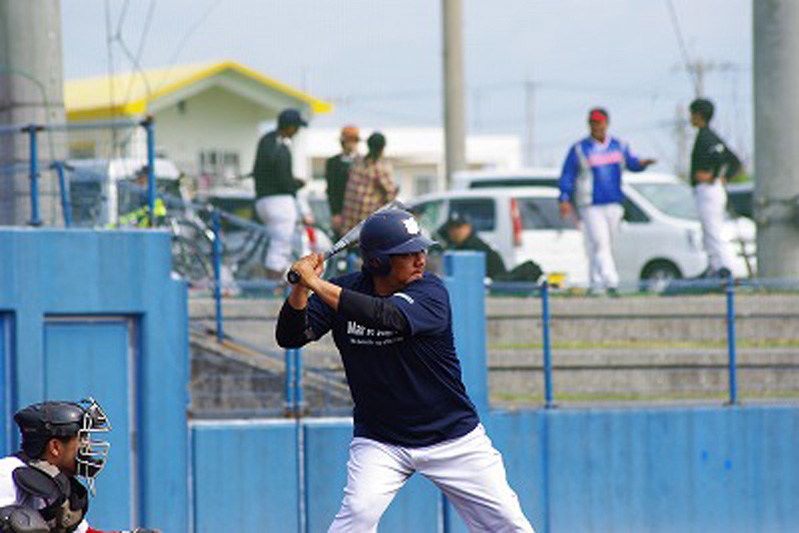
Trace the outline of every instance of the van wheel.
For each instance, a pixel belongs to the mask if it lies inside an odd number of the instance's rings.
[[[646,265],[641,274],[640,287],[641,291],[661,292],[666,289],[672,281],[681,279],[682,275],[678,267],[672,262],[665,260],[656,260]]]

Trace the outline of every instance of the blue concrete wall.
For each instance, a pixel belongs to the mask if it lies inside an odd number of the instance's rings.
[[[0,310],[4,323],[11,324],[4,368],[5,377],[0,414],[3,427],[12,427],[13,438],[0,443],[0,453],[17,444],[16,430],[9,423],[10,414],[24,405],[50,398],[52,394],[70,394],[94,389],[107,382],[105,372],[111,372],[125,383],[105,393],[115,395],[106,402],[121,414],[115,415],[121,426],[135,423],[135,441],[121,444],[117,461],[129,461],[126,451],[135,447],[138,461],[134,478],[138,478],[138,486],[127,485],[125,494],[115,494],[109,478],[109,490],[97,501],[131,508],[126,516],[137,524],[107,524],[115,529],[146,524],[172,533],[188,530],[188,436],[186,418],[188,367],[187,298],[186,285],[171,278],[170,234],[156,231],[110,231],[4,228],[0,230]],[[103,327],[90,327],[110,318],[132,325],[135,335],[131,366],[118,335],[105,335]],[[98,516],[105,503],[90,509],[89,519],[101,526],[108,517]],[[83,373],[65,373],[72,356]],[[135,420],[125,419],[131,398],[135,403]],[[103,472],[98,479],[99,490],[103,490]]]
[[[794,530],[799,519],[799,407],[742,407],[494,412],[485,420],[490,437],[503,456],[510,483],[517,492],[523,508],[538,532],[686,532],[707,533],[782,532]],[[263,531],[295,531],[298,521],[298,475],[294,443],[296,435],[293,421],[262,424],[249,421],[238,424],[202,424],[194,426],[196,503],[197,532],[218,531],[223,525],[233,530],[250,531],[263,524]],[[324,532],[337,511],[346,481],[346,459],[352,429],[350,421],[334,420],[304,420],[307,532]],[[436,531],[439,523],[439,492],[426,480],[415,475],[390,506],[380,525],[380,532]],[[452,531],[467,531],[459,517],[452,513]]]

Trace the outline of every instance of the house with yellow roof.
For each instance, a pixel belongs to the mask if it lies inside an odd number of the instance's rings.
[[[289,107],[297,108],[309,120],[316,114],[331,112],[332,105],[232,61],[170,67],[66,82],[64,96],[67,119],[72,125],[101,120],[153,118],[155,123],[155,141],[158,154],[172,160],[186,175],[200,177],[200,186],[208,187],[225,179],[246,174],[251,170],[262,123],[275,120],[280,111]],[[143,127],[113,130],[76,130],[69,133],[70,158],[104,158],[127,157],[144,158],[146,151],[146,140]],[[303,161],[302,153],[297,153],[297,160]]]

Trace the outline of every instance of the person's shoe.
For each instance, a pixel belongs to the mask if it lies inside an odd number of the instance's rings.
[[[621,296],[616,287],[609,287],[607,290],[607,295],[612,298],[620,298]]]

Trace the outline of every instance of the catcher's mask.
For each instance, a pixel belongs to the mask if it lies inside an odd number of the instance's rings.
[[[22,435],[22,449],[30,458],[40,458],[48,441],[53,438],[78,438],[77,463],[76,475],[85,480],[93,496],[95,492],[94,480],[105,465],[110,446],[101,434],[111,430],[111,424],[102,408],[96,400],[90,397],[79,402],[49,401],[31,405],[17,412],[14,417]]]

